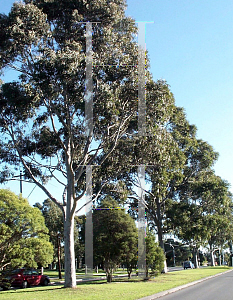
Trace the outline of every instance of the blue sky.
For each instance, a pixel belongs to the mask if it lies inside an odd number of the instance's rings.
[[[177,105],[185,108],[188,120],[198,128],[198,137],[210,143],[220,155],[219,159],[215,166],[216,174],[227,180],[233,187],[233,162],[232,158],[233,140],[232,130],[233,126],[232,114],[233,110],[233,12],[233,0],[227,0],[127,0],[128,6],[126,13],[138,21],[154,21],[146,26],[146,47],[149,52],[151,70],[154,80],[165,79],[168,83],[175,97]],[[46,197],[41,194],[37,187],[29,198],[30,202],[43,201]],[[13,1],[0,0],[0,12],[8,13]],[[28,196],[34,186],[24,188],[24,197]],[[19,193],[18,185],[8,185],[14,192]]]
[[[127,0],[128,6],[127,13],[137,21],[154,21],[154,23],[146,25],[146,47],[149,52],[151,70],[154,80],[161,79],[166,79],[175,97],[177,105],[185,108],[188,120],[198,128],[198,137],[206,141],[214,147],[215,151],[219,152],[220,156],[215,166],[216,174],[225,179],[233,186],[233,162],[232,158],[233,140],[232,130],[233,126],[233,20],[233,1],[227,0],[192,0]]]

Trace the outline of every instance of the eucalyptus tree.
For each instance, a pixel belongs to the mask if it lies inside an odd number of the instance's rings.
[[[138,179],[138,165],[145,165],[147,186],[146,191],[146,202],[144,203],[149,214],[150,219],[158,233],[160,246],[164,251],[163,240],[163,228],[164,214],[163,209],[166,199],[162,199],[163,197],[162,193],[166,190],[165,194],[167,197],[167,192],[166,188],[167,184],[172,177],[179,179],[181,175],[183,157],[179,148],[170,131],[170,123],[177,110],[174,98],[167,83],[161,79],[156,82],[149,78],[146,84],[147,97],[146,98],[147,109],[146,120],[146,125],[147,134],[142,137],[135,137],[127,141],[123,140],[119,155],[115,161],[115,167],[121,166],[122,157],[127,157],[131,167],[127,172],[122,172],[116,179],[121,180],[121,186],[112,191],[125,196],[124,202],[127,196],[131,208],[130,213],[137,219],[137,213],[135,209],[138,205],[138,196],[134,186],[140,188],[140,183]],[[155,182],[159,185],[152,190]],[[108,166],[104,167],[107,171]]]
[[[185,157],[185,163],[183,166],[182,175],[183,173],[182,180],[174,187],[172,198],[175,201],[170,201],[166,215],[167,219],[166,223],[175,233],[177,229],[174,221],[171,221],[170,214],[177,214],[177,218],[179,218],[180,206],[187,210],[187,205],[189,206],[191,219],[189,224],[193,224],[192,219],[199,219],[201,213],[198,206],[194,203],[197,196],[194,186],[199,184],[202,182],[204,174],[209,172],[213,172],[213,166],[218,157],[218,153],[213,150],[213,147],[206,142],[196,137],[196,130],[195,126],[191,126],[191,133],[190,138],[185,137],[179,127],[175,125],[174,136],[181,150]],[[194,220],[194,227],[191,233],[194,237],[189,240],[193,249],[194,262],[196,267],[198,266],[197,259],[197,250],[200,243],[196,238],[200,233],[200,230],[205,228],[204,224],[197,226]],[[191,225],[187,224],[187,231],[189,232]],[[185,225],[180,223],[184,231]],[[201,224],[204,221],[200,219]]]
[[[182,130],[186,126],[186,139],[192,139],[193,133],[193,129],[186,120],[182,110],[176,107],[174,98],[167,84],[163,82],[163,93],[161,93],[159,89],[156,93],[150,95],[157,104],[156,109],[153,110],[154,116],[159,115],[163,118],[157,118],[157,123],[154,118],[150,125],[151,135],[140,140],[138,143],[134,145],[134,154],[141,153],[141,157],[140,162],[146,166],[146,181],[147,183],[145,192],[146,196],[145,204],[151,224],[157,231],[160,246],[164,249],[163,241],[164,225],[164,221],[166,217],[166,203],[171,200],[177,188],[181,183],[184,177],[183,172],[186,161],[186,156],[173,136],[175,133],[173,123],[177,122]],[[132,182],[136,185],[140,186],[137,180],[136,172],[134,169],[135,173],[131,173],[128,179],[128,182]],[[130,199],[137,200],[136,196],[132,194],[128,196]],[[160,105],[163,107],[164,111],[160,112]],[[156,83],[161,87],[161,82]],[[133,205],[136,205],[135,200]]]
[[[197,250],[201,246],[205,246],[209,245],[211,256],[211,263],[214,267],[214,251],[219,248],[227,247],[227,243],[232,240],[232,196],[229,190],[229,186],[227,182],[216,175],[215,175],[213,171],[205,171],[199,176],[198,180],[192,182],[191,186],[192,192],[192,196],[189,192],[189,197],[181,198],[181,202],[173,203],[168,212],[168,217],[173,224],[177,235],[184,242],[193,246],[193,250]],[[196,256],[196,251],[194,251],[194,259]],[[197,267],[197,262],[195,264]]]
[[[198,202],[202,206],[204,218],[205,226],[207,230],[207,241],[209,246],[211,257],[211,261],[212,265],[215,265],[214,260],[214,251],[217,249],[223,249],[228,247],[228,242],[232,241],[232,230],[233,226],[232,209],[232,195],[229,189],[229,183],[213,173],[209,173],[204,176],[202,183],[198,187],[198,191],[201,192]]]
[[[141,140],[135,147],[134,153],[142,153],[141,162],[145,162],[146,168],[146,173],[145,204],[149,223],[158,233],[159,244],[163,250],[164,248],[163,234],[171,230],[175,230],[175,223],[171,221],[169,214],[171,215],[171,210],[180,210],[177,206],[181,200],[194,198],[192,182],[198,182],[202,176],[203,172],[211,169],[214,163],[217,158],[217,154],[209,144],[197,138],[196,134],[197,130],[195,126],[190,124],[187,120],[183,109],[175,106],[175,102],[172,94],[168,86],[164,83],[163,88],[167,90],[166,94],[170,101],[165,101],[166,112],[161,119],[157,119],[157,123],[151,121],[151,129],[154,134]],[[134,185],[139,185],[135,170],[127,180],[134,182]],[[137,197],[134,191],[128,197],[133,200],[133,205],[135,208]],[[150,93],[150,96],[159,99],[158,95]],[[156,113],[160,114],[155,110],[152,111]]]
[[[154,166],[149,166],[147,169],[147,176],[149,184],[149,187],[146,194],[146,204],[148,219],[151,225],[157,232],[160,247],[165,251],[163,234],[170,230],[167,220],[167,208],[172,201],[177,201],[177,190],[184,180],[184,170],[186,162],[186,157],[185,153],[180,145],[182,139],[184,145],[189,143],[193,140],[194,134],[194,127],[189,124],[183,112],[184,111],[173,104],[172,110],[164,126],[164,137],[160,143],[160,149],[156,152],[151,154],[156,156],[156,162]],[[164,270],[166,273],[166,261]]]
[[[125,0],[119,0],[75,0],[71,1],[59,0],[25,0],[24,2],[14,3],[9,15],[0,15],[1,38],[0,45],[1,56],[0,61],[1,72],[13,70],[18,79],[12,82],[1,82],[0,105],[0,125],[1,131],[0,156],[2,164],[1,181],[11,179],[20,166],[24,169],[24,180],[35,183],[62,211],[64,222],[65,262],[65,287],[76,287],[74,244],[74,219],[77,203],[86,194],[86,186],[85,182],[86,166],[95,165],[101,166],[107,159],[109,165],[115,161],[120,150],[116,151],[120,140],[132,132],[136,132],[137,121],[138,75],[137,65],[138,59],[138,47],[135,37],[137,30],[133,20],[125,16]],[[104,168],[97,167],[93,169],[94,199],[99,195],[102,188],[110,178],[115,178],[120,169],[112,168],[110,173],[100,171]],[[51,179],[57,181],[64,189],[64,193],[58,199],[45,183]],[[92,100],[93,102],[93,120],[90,114]],[[126,156],[121,163],[122,167],[127,160]]]

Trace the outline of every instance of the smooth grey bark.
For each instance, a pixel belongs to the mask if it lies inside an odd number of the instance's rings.
[[[67,181],[67,196],[65,204],[64,217],[64,232],[65,254],[65,287],[74,288],[76,287],[76,271],[75,260],[74,237],[74,219],[76,207],[75,194],[75,174],[72,167],[72,143],[70,139],[67,140],[66,149],[67,149],[66,156]]]
[[[194,266],[195,268],[199,268],[198,259],[197,255],[197,251],[196,247],[193,248],[193,252]]]
[[[64,222],[64,232],[65,252],[65,287],[69,287],[72,288],[76,287],[76,274],[75,261],[74,240],[74,215],[72,216],[71,212],[66,212],[66,214]]]
[[[163,227],[161,214],[161,210],[160,201],[157,201],[157,219],[155,219],[156,227],[157,225],[157,230],[159,245],[163,250],[165,255],[164,266],[163,273],[167,273],[168,272],[167,267],[166,256],[164,244],[163,237]]]
[[[61,244],[60,233],[57,237],[57,249],[58,263],[58,267],[59,279],[62,279],[61,266]]]
[[[214,256],[214,252],[211,248],[210,252],[211,262],[211,266],[215,266],[215,260]]]
[[[210,242],[209,241],[210,251],[211,265],[211,266],[215,266],[215,263],[214,250],[213,244]]]

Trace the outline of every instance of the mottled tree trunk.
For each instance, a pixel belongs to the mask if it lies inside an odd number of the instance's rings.
[[[76,276],[75,261],[74,240],[74,216],[71,216],[71,213],[66,213],[66,218],[64,224],[64,232],[65,252],[65,287],[74,288],[76,287]]]
[[[107,282],[110,283],[112,282],[112,275],[111,274],[107,274]]]
[[[60,237],[58,234],[57,239],[57,245],[58,243],[57,248],[58,263],[58,267],[59,279],[62,279],[61,268],[61,244]]]
[[[197,251],[196,247],[193,248],[193,252],[194,266],[195,268],[199,268],[198,262]]]
[[[112,281],[112,268],[109,262],[106,262],[105,265],[105,269],[107,281],[109,283],[113,282]]]
[[[210,248],[210,252],[211,262],[211,266],[215,266],[215,262],[214,253],[213,245],[210,243],[209,242]]]
[[[146,264],[146,278],[149,278],[149,268]]]
[[[72,141],[68,138],[66,145],[67,152],[66,155],[67,185],[66,188],[67,193],[66,197],[64,213],[64,227],[65,259],[65,282],[64,287],[75,288],[76,286],[76,270],[75,261],[74,238],[74,219],[75,211],[76,207],[74,198],[76,193],[75,190],[75,174],[72,165],[72,160],[73,152]]]
[[[166,255],[164,246],[163,235],[163,226],[162,222],[161,211],[160,202],[157,202],[157,220],[155,220],[157,226],[157,230],[158,236],[159,246],[163,249],[165,256],[164,264],[164,268],[162,272],[165,273],[167,273],[167,268]]]
[[[112,282],[112,273],[110,269],[108,267],[106,270],[106,274],[107,282],[110,283]]]
[[[128,275],[128,279],[132,278],[131,277],[132,271],[132,267],[128,267],[127,270]]]

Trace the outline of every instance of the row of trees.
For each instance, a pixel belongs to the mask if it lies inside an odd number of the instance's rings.
[[[124,265],[127,269],[129,279],[134,268],[137,269],[138,254],[138,232],[133,218],[125,212],[125,208],[111,197],[105,197],[94,210],[93,215],[93,243],[94,265],[96,268],[101,267],[106,273],[107,281],[111,283],[113,271],[120,265]],[[52,201],[48,199],[43,202],[43,205],[37,203],[34,205],[40,209],[45,219],[45,222],[49,230],[50,239],[54,246],[54,259],[57,263],[59,272],[59,276],[61,276],[61,252],[64,238],[58,239],[58,237],[62,236],[59,232],[63,225],[62,215],[60,211]],[[147,261],[146,276],[149,277],[149,269],[151,274],[161,273],[163,267],[163,263],[165,258],[162,249],[157,245],[155,235],[148,230],[146,240],[146,259]],[[75,250],[76,260],[81,261],[81,266],[85,261],[85,216],[75,218]]]
[[[141,70],[139,66],[139,48],[136,42],[137,27],[132,19],[125,16],[125,0],[75,0],[71,1],[61,0],[42,1],[37,0],[14,3],[9,15],[0,15],[0,64],[1,72],[12,70],[19,75],[16,81],[5,83],[1,81],[0,106],[0,139],[1,182],[11,179],[21,166],[24,170],[23,175],[25,181],[32,182],[42,189],[50,200],[57,205],[63,216],[63,233],[65,249],[65,287],[76,287],[75,262],[75,215],[77,204],[87,192],[86,177],[86,166],[93,166],[93,202],[110,194],[114,199],[129,200],[132,207],[137,206],[138,199],[134,189],[138,184],[136,165],[145,165],[147,186],[145,203],[150,227],[155,228],[158,234],[160,247],[164,250],[163,233],[173,229],[180,238],[196,245],[208,241],[212,247],[226,239],[226,235],[219,239],[220,223],[224,229],[230,227],[231,213],[231,196],[228,191],[228,184],[214,174],[213,165],[217,158],[217,154],[210,145],[196,136],[196,127],[189,124],[183,110],[175,105],[175,100],[166,82],[162,81],[154,82],[148,69],[149,61],[147,55],[145,69]],[[140,136],[138,128],[138,94],[140,82],[140,76],[146,79],[146,105],[145,136]],[[45,183],[52,179],[64,188],[64,193],[58,199]],[[87,119],[92,108],[94,118]],[[87,73],[91,63],[92,73]],[[92,39],[92,50],[88,43]],[[90,22],[93,31],[90,35]],[[230,216],[226,225],[226,216]],[[56,233],[61,233],[61,227]]]
[[[62,230],[63,223],[61,211],[57,207],[51,200],[47,199],[42,204],[36,203],[33,209],[28,203],[26,199],[17,196],[8,190],[0,190],[1,202],[1,220],[0,229],[1,231],[0,250],[1,263],[0,268],[25,266],[32,267],[46,266],[53,261],[55,261],[59,271],[59,276],[61,279],[61,259],[64,263],[64,252]],[[119,265],[123,265],[127,268],[129,279],[131,276],[132,270],[137,268],[137,254],[138,248],[137,244],[138,240],[136,225],[130,215],[125,213],[125,208],[110,197],[106,197],[95,209],[93,214],[94,230],[94,266],[101,267],[106,271],[107,281],[111,283],[113,270]],[[147,260],[146,276],[149,277],[149,267],[151,274],[160,273],[164,266],[163,263],[165,258],[162,249],[155,242],[155,236],[151,231],[147,230],[146,245],[146,262]],[[188,238],[186,245],[171,239],[164,242],[166,258],[172,265],[177,261],[182,262],[190,258],[193,246]],[[77,258],[84,262],[85,250],[84,252],[85,240],[85,216],[76,218],[75,233],[75,253]],[[215,240],[221,240],[217,245],[225,245],[229,238],[226,235],[228,228],[221,228],[220,234],[215,236]],[[182,234],[188,236],[193,229],[189,218],[191,228],[187,229],[186,226],[182,226]],[[201,263],[206,262],[207,257],[199,251],[198,255]],[[215,224],[214,231],[211,227],[210,237],[213,231],[218,232],[218,225]],[[213,259],[213,248],[210,247],[210,259]],[[219,261],[221,252],[218,251]],[[202,229],[204,232],[205,228],[202,224]],[[183,222],[182,216],[179,222]],[[182,214],[182,209],[178,211]],[[196,209],[192,212],[195,214]]]
[[[0,269],[23,267],[46,267],[54,261],[58,264],[59,276],[61,279],[61,259],[64,263],[64,238],[62,234],[63,221],[61,212],[53,202],[48,199],[44,201],[43,205],[36,203],[32,208],[26,199],[17,196],[8,190],[0,190],[1,219],[0,224],[0,230],[1,234],[0,243]],[[94,264],[96,267],[101,266],[106,272],[107,281],[111,283],[113,271],[120,265],[124,265],[128,272],[129,279],[133,269],[137,269],[137,264],[138,240],[137,229],[134,221],[116,201],[107,196],[95,210],[93,216],[93,222],[95,223],[93,235],[94,239]],[[163,267],[164,255],[162,250],[155,242],[155,237],[152,233],[148,232],[146,242],[147,250],[146,254],[147,264],[147,277],[149,277],[149,267],[151,274],[160,273]],[[85,253],[84,249],[85,241],[85,224],[82,218],[75,217],[75,246],[76,258],[84,258]],[[105,212],[106,207],[110,208]]]

